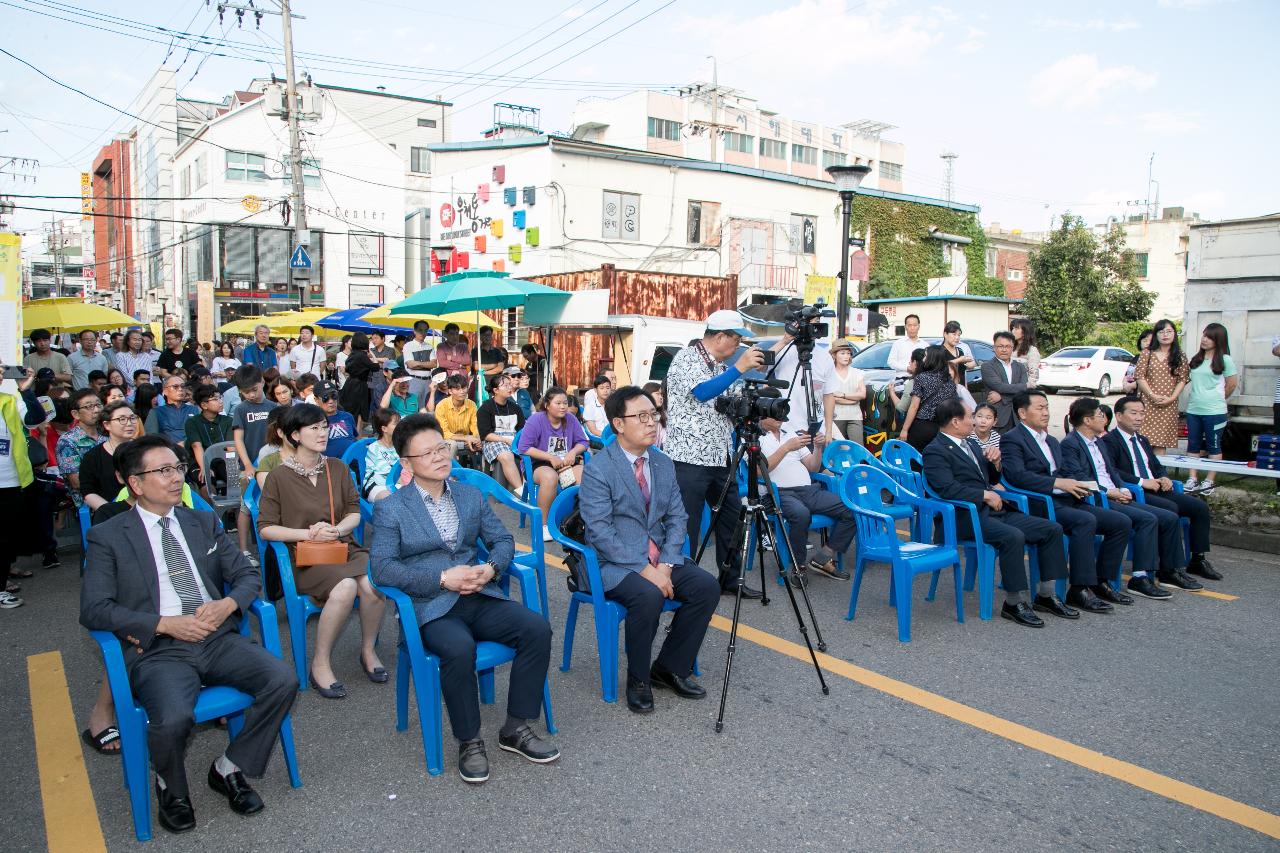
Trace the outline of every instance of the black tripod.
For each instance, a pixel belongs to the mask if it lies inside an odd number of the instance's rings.
[[[783,568],[779,544],[774,540],[771,519],[782,529],[780,513],[772,498],[773,491],[765,458],[759,444],[761,433],[758,421],[753,418],[743,421],[738,428],[739,446],[728,471],[735,472],[745,457],[747,464],[747,494],[742,502],[733,538],[739,557],[739,572],[720,703],[715,728],[718,733],[722,731],[730,679],[738,632],[747,558],[750,554],[751,533],[755,535],[761,576],[762,606],[769,604],[768,589],[764,568],[767,550],[771,549],[779,576],[786,588],[799,630],[811,657],[823,694],[829,696],[829,689],[820,666],[795,594],[798,586],[814,627],[819,651],[827,650],[805,584],[800,580],[796,555],[788,548],[790,567]],[[699,562],[721,513],[727,511],[726,503],[730,490],[736,483],[736,477],[729,476],[713,513],[711,523],[699,546],[694,562]],[[722,571],[731,572],[731,566],[723,566]]]

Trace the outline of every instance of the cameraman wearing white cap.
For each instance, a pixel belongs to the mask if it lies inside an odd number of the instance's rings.
[[[734,425],[731,419],[715,410],[715,399],[732,391],[744,373],[763,367],[764,355],[756,346],[745,351],[731,367],[725,363],[738,349],[743,339],[752,336],[740,314],[734,310],[719,310],[708,318],[703,338],[678,352],[673,358],[666,378],[667,394],[668,434],[662,451],[674,461],[676,476],[687,515],[687,528],[693,554],[697,553],[704,502],[714,509],[728,482],[728,498],[715,526],[716,553],[722,593],[734,594],[741,574],[738,557],[732,541],[738,519],[736,475],[730,468]],[[743,587],[743,597],[758,598],[761,592]]]

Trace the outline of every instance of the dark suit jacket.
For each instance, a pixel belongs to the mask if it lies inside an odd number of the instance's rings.
[[[158,569],[139,513],[133,509],[90,528],[87,534],[87,551],[85,571],[81,583],[81,625],[91,630],[107,630],[136,647],[137,655],[125,655],[129,664],[152,646],[159,618],[159,592]],[[179,506],[173,511],[207,592],[215,600],[227,596],[237,601],[239,612],[226,620],[215,635],[238,629],[239,617],[258,595],[262,585],[258,569],[252,566],[232,538],[228,536],[211,513]]]
[[[1120,430],[1116,429],[1107,433],[1100,441],[1104,453],[1114,467],[1118,470],[1126,484],[1137,484],[1142,477],[1135,469],[1127,444],[1128,440]],[[1146,436],[1137,435],[1139,448],[1144,455],[1149,475],[1145,479],[1157,479],[1167,476],[1167,472],[1163,464],[1159,462]]]
[[[414,607],[420,626],[447,614],[459,598],[459,593],[440,588],[440,575],[450,567],[477,564],[477,540],[482,541],[489,553],[489,561],[497,568],[497,576],[479,592],[492,598],[507,599],[497,582],[514,557],[514,540],[481,492],[474,487],[457,481],[448,481],[459,520],[459,528],[455,547],[448,547],[438,531],[416,487],[412,482],[375,504],[373,523],[375,529],[370,555],[372,576],[376,583],[396,587],[414,599]]]
[[[1091,480],[1098,481],[1100,477],[1084,439],[1078,432],[1073,431],[1064,438],[1061,444],[1064,460],[1065,476],[1079,480]],[[1123,488],[1126,482],[1122,474],[1107,457],[1107,453],[1100,442],[1099,449],[1107,469],[1106,474],[1117,488]]]
[[[675,476],[672,460],[654,447],[648,453],[650,503],[646,509],[633,469],[616,440],[593,456],[584,470],[579,497],[579,510],[585,524],[587,544],[597,552],[605,590],[612,589],[629,573],[642,571],[648,564],[648,542],[651,538],[661,549],[660,561],[679,566],[685,561],[682,549],[687,533],[687,516]]]
[[[1013,395],[1028,389],[1028,376],[1026,366],[1021,362],[1015,360],[1011,362],[1012,381],[1007,380],[1004,366],[994,357],[982,363],[981,370],[981,377],[986,389],[1000,394],[1002,399],[994,404],[997,414],[997,428],[1003,432],[1006,428],[1016,424],[1012,404]]]
[[[1020,424],[1001,436],[1002,473],[1005,479],[1016,488],[1048,495],[1052,493],[1055,479],[1067,477],[1063,470],[1063,455],[1057,438],[1048,435],[1047,441],[1055,462],[1051,469],[1035,438],[1025,425]]]
[[[939,433],[923,451],[923,470],[926,481],[931,489],[943,499],[971,503],[977,508],[980,518],[985,518],[991,511],[984,501],[984,493],[999,481],[999,473],[983,455],[981,447],[971,439],[965,439],[979,463],[976,467],[963,450],[944,434]],[[957,520],[961,538],[970,538],[972,534],[968,512],[957,512]]]

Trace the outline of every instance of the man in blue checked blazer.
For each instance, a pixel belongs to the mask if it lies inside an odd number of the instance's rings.
[[[597,552],[606,596],[627,608],[624,632],[628,663],[626,695],[629,709],[637,713],[653,712],[652,685],[670,689],[683,698],[705,698],[705,690],[689,676],[720,594],[718,580],[683,555],[688,521],[671,459],[652,446],[657,438],[658,413],[652,396],[634,385],[613,391],[604,410],[617,438],[593,457],[584,469],[578,507],[586,527],[586,544]],[[659,655],[651,664],[652,646],[661,612],[667,598],[681,602]]]
[[[440,659],[441,688],[454,736],[459,740],[459,775],[468,783],[478,784],[488,780],[489,766],[482,737],[475,657],[477,641],[493,641],[513,647],[517,652],[511,667],[506,722],[499,733],[499,747],[539,764],[558,760],[560,751],[537,736],[529,723],[541,713],[543,689],[549,665],[551,630],[545,617],[508,598],[496,584],[514,556],[513,539],[478,489],[449,479],[451,468],[449,445],[433,415],[417,414],[404,418],[393,432],[393,444],[404,468],[412,472],[414,480],[375,505],[371,568],[375,583],[396,587],[413,598],[424,647]],[[477,561],[477,539],[483,542],[490,556],[486,562]]]

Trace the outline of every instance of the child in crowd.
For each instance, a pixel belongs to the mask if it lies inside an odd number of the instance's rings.
[[[368,446],[365,463],[365,478],[361,488],[362,496],[371,501],[378,501],[392,494],[385,485],[387,476],[399,458],[392,444],[392,436],[396,426],[400,421],[400,415],[388,408],[380,407],[374,411],[371,420],[371,425],[376,440]]]

